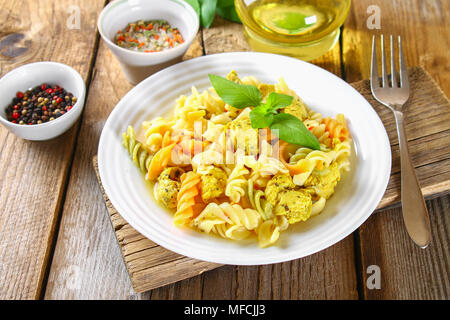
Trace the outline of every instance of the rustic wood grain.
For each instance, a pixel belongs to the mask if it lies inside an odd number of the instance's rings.
[[[309,257],[281,264],[245,267],[237,266],[224,266],[191,278],[140,294],[134,294],[118,247],[113,239],[116,238],[108,220],[118,229],[123,230],[124,240],[129,245],[127,254],[131,254],[137,246],[147,241],[125,223],[120,216],[112,216],[110,221],[105,211],[100,190],[96,184],[94,171],[90,167],[101,129],[109,111],[130,87],[122,83],[124,79],[115,60],[101,44],[97,61],[96,77],[87,102],[93,111],[83,119],[81,134],[86,130],[85,137],[80,136],[81,145],[77,147],[68,193],[79,192],[79,200],[66,200],[62,223],[45,297],[50,299],[73,298],[192,299],[246,299],[357,298],[353,244],[353,238],[349,237],[332,247]],[[361,6],[358,0],[351,14],[344,30],[343,54],[348,80],[367,78],[367,68],[362,63],[369,55],[358,52],[366,40],[359,29],[365,26],[365,14],[369,2],[364,2]],[[191,50],[192,56],[228,51],[249,51],[238,26],[217,17],[212,27],[198,36],[199,44]],[[400,239],[394,233],[401,226],[401,218],[396,209],[390,215],[380,212],[374,215],[370,221],[382,216],[391,219],[395,216],[397,224],[389,226],[390,234],[398,244],[389,250],[389,256],[385,257],[386,248],[382,245],[371,250],[376,257],[390,262],[382,265],[382,276],[396,277],[396,271],[391,265],[398,263],[395,254],[403,254],[405,260],[409,258],[401,241],[407,242],[407,237]],[[397,1],[393,4],[402,10],[400,17],[410,22],[409,10],[415,13],[418,6],[426,9],[422,15],[425,22],[434,23],[434,30],[442,31],[448,6],[437,1],[414,1],[412,8]],[[441,41],[435,55],[429,55],[420,43],[420,61],[441,85],[448,79],[447,49],[442,50],[449,42]],[[443,289],[448,288],[448,283],[434,289],[418,285],[407,272],[402,272],[402,277],[396,283],[400,285],[407,281],[409,287],[415,287],[420,294],[413,295],[413,288],[408,288],[401,296],[449,297]],[[426,182],[433,186],[439,181],[442,167],[447,168],[450,161],[442,158],[446,149],[441,149],[441,153],[436,152],[433,162],[429,163],[424,155],[417,152],[415,161],[426,164],[433,174]],[[445,279],[444,266],[448,271],[448,239],[445,240],[446,229],[441,229],[439,240],[444,239],[442,246],[431,254],[439,266],[438,275],[434,278],[428,274],[426,279],[432,279],[432,285],[441,279]],[[340,49],[338,45],[331,52],[314,62],[340,76]],[[437,200],[428,203],[432,217],[448,212],[448,204],[434,205]],[[415,268],[414,276],[423,274],[423,267],[417,260],[423,259],[419,252],[407,269]],[[382,7],[382,12],[392,9],[389,1],[377,1]],[[417,59],[417,54],[406,47],[407,58],[409,65],[411,56]],[[362,258],[362,272],[373,260]],[[446,133],[441,131],[427,134],[430,140],[435,134],[442,138]],[[361,232],[361,243],[367,245],[371,243],[363,237],[370,233]],[[438,222],[432,221],[433,226],[449,224],[442,219]],[[387,297],[399,297],[391,291],[382,293]],[[430,19],[430,15],[441,15],[441,21]],[[438,42],[426,33],[426,42]],[[362,297],[373,298],[364,288]],[[137,258],[138,269],[146,265]],[[436,7],[444,10],[444,14],[435,11]],[[379,222],[380,229],[384,228],[384,222]],[[94,112],[100,112],[101,116],[97,117]],[[383,234],[382,243],[388,235]],[[401,21],[393,23],[399,25]]]
[[[410,154],[415,167],[424,197],[433,197],[450,191],[450,168],[448,164],[450,160],[450,146],[448,142],[450,137],[450,102],[430,76],[421,67],[409,68],[409,74],[412,93],[407,105],[406,124],[406,130],[409,141]],[[400,205],[400,157],[395,122],[392,112],[375,100],[371,95],[369,81],[365,80],[352,84],[369,102],[379,115],[386,129],[391,143],[392,153],[392,162],[391,177],[386,192],[378,206],[378,210],[390,206]]]
[[[373,272],[366,272],[368,266],[375,265],[379,266],[381,278],[380,289],[370,289],[364,284],[364,299],[441,299],[446,300],[450,299],[449,250],[449,228],[450,196],[446,195],[433,201],[426,201],[431,220],[433,240],[426,250],[419,248],[410,240],[403,223],[401,208],[393,209],[375,214],[360,228],[363,274],[363,283],[371,282],[370,276]]]
[[[60,137],[46,142],[32,142],[23,140],[10,133],[4,128],[0,127],[0,289],[0,299],[34,299],[39,297],[49,260],[56,223],[59,215],[73,150],[78,124]],[[103,4],[99,1],[73,1],[81,10],[80,30],[68,30],[65,22],[69,18],[68,5],[60,1],[27,1],[0,1],[0,69],[2,75],[21,64],[42,60],[57,61],[70,65],[80,73],[87,82],[92,62],[96,41],[95,20]],[[18,43],[12,43],[7,40],[10,36],[19,38]]]
[[[448,299],[448,240],[447,231],[449,222],[446,216],[448,212],[448,197],[427,201],[432,225],[432,244],[425,250],[419,249],[413,245],[405,230],[400,208],[381,212],[374,215],[361,227],[359,235],[361,251],[357,256],[361,263],[363,298],[374,299],[420,299],[424,298],[439,299]],[[344,27],[342,42],[346,81],[353,81],[369,77],[370,69],[371,43],[373,34],[401,35],[407,64],[411,66],[421,66],[428,71],[448,97],[450,93],[450,65],[449,60],[450,38],[449,19],[450,5],[449,1],[429,0],[402,1],[398,0],[363,0],[352,2],[352,8]],[[448,147],[448,104],[435,108],[430,105],[431,110],[416,110],[416,114],[411,112],[412,104],[408,104],[406,115],[409,128],[407,132],[410,150],[422,188],[426,189],[433,184],[444,193],[448,193],[449,187],[448,182],[450,165]],[[366,273],[367,267],[374,264],[381,267],[382,282],[380,290],[368,290],[365,284],[368,277]],[[381,13],[381,30],[368,30],[366,25],[367,9],[370,5],[378,5]],[[391,177],[390,185],[399,190],[400,184],[398,172]],[[421,112],[428,113],[430,120],[426,123],[420,123],[417,117]],[[393,151],[394,161],[394,170],[398,170],[398,153],[394,145]],[[387,194],[398,199],[399,193],[388,189]],[[440,144],[430,142],[435,137],[439,137]],[[423,88],[415,88],[413,94],[420,93]],[[388,132],[391,138],[396,138],[395,132]],[[432,163],[417,167],[418,163]],[[426,138],[417,138],[422,135]]]
[[[135,276],[139,277],[145,259],[135,260],[145,252],[138,253],[133,249],[139,244],[148,244],[147,240],[127,225],[120,216],[109,216],[105,208],[105,202],[100,191],[92,164],[92,157],[97,153],[98,141],[105,121],[116,104],[132,87],[126,80],[117,61],[102,40],[99,48],[90,88],[77,142],[73,163],[56,246],[44,299],[124,299],[128,297],[141,300],[140,295],[135,295],[124,264],[118,241],[125,241],[124,254],[128,255],[132,251],[130,258],[137,269]],[[186,54],[185,59],[202,53],[201,34],[199,34]],[[117,231],[117,237],[113,230]]]
[[[450,96],[450,57],[448,53],[450,48],[450,2],[438,0],[413,0],[409,1],[399,0],[360,0],[352,2],[351,10],[344,25],[343,40],[343,60],[345,69],[346,81],[351,82],[369,78],[372,39],[372,35],[401,35],[406,63],[410,66],[421,66],[436,80],[447,96]],[[366,12],[369,6],[379,6],[381,21],[381,29],[368,30],[367,21],[370,14]],[[384,43],[389,49],[389,42]]]

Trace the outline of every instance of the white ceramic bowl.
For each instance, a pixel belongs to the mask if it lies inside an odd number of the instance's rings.
[[[79,73],[72,68],[64,64],[53,62],[37,62],[21,66],[11,71],[0,79],[0,122],[11,132],[24,139],[37,141],[42,140],[48,140],[60,135],[69,129],[78,119],[83,109],[86,91],[85,84]],[[25,125],[15,124],[7,120],[6,113],[6,108],[15,96],[18,91],[24,92],[30,88],[33,88],[44,83],[54,85],[58,85],[74,95],[78,99],[71,110],[54,120],[40,124],[32,125]]]
[[[324,249],[348,236],[366,220],[377,206],[385,191],[390,177],[391,161],[391,151],[388,137],[382,122],[370,104],[352,87],[336,76],[316,66],[294,58],[271,54],[250,52],[236,52],[203,56],[180,63],[161,71],[145,80],[127,93],[115,107],[106,122],[101,135],[98,152],[99,172],[106,194],[120,214],[131,226],[154,242],[174,252],[197,259],[226,264],[251,265],[281,262],[306,256]],[[130,124],[139,130],[143,121],[173,113],[176,99],[182,94],[189,95],[194,85],[200,92],[211,86],[208,74],[225,75],[234,68],[241,77],[253,75],[265,83],[276,83],[280,77],[313,109],[328,117],[342,112],[347,118],[354,145],[351,161],[351,171],[345,174],[337,185],[335,194],[328,200],[324,212],[304,222],[291,225],[289,229],[282,233],[276,245],[261,250],[254,238],[247,241],[231,241],[185,228],[174,227],[173,215],[155,202],[144,176],[132,161],[122,144],[122,134]]]
[[[180,61],[195,37],[199,28],[199,19],[196,13],[189,4],[181,0],[117,0],[108,4],[101,12],[98,21],[98,29],[101,36],[120,63],[123,71],[126,77],[131,83],[136,84],[150,75],[168,66]],[[129,23],[139,20],[151,20],[153,19],[163,19],[169,22],[171,26],[178,28],[184,39],[184,43],[171,49],[160,52],[147,53],[143,52],[138,52],[126,49],[114,44],[113,39],[118,30],[122,29]]]

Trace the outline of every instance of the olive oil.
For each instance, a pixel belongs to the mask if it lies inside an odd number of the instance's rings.
[[[322,30],[332,21],[335,15],[332,11],[326,8],[321,8],[310,4],[294,2],[288,3],[280,1],[278,2],[265,3],[264,1],[256,1],[249,7],[250,14],[259,26],[269,32],[282,35],[293,35],[295,36],[308,34],[312,34],[317,31]]]
[[[246,0],[235,0],[236,10],[244,26],[244,35],[253,50],[283,54],[306,60],[311,60],[320,56],[332,48],[338,40],[340,32],[339,28],[344,21],[349,11],[351,0],[256,0],[252,1]]]

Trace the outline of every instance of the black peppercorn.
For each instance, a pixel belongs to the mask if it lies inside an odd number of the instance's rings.
[[[45,123],[61,116],[72,109],[73,104],[78,100],[71,93],[62,88],[57,85],[53,86],[47,84],[43,84],[29,89],[24,92],[17,92],[11,103],[5,109],[7,120],[18,124],[28,125]]]

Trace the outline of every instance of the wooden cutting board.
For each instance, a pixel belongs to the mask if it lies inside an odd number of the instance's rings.
[[[412,94],[406,108],[406,129],[410,152],[425,198],[437,197],[450,191],[450,102],[430,76],[420,66],[409,69]],[[139,293],[198,275],[206,271],[219,267],[221,265],[193,259],[177,254],[163,248],[143,236],[131,227],[120,215],[112,205],[104,191],[98,172],[97,158],[95,155],[93,162],[101,190],[105,199],[106,205],[134,290]],[[362,80],[351,85],[364,96],[378,113],[384,124],[391,142],[392,156],[392,167],[390,180],[386,191],[377,209],[400,205],[400,168],[399,149],[394,118],[391,112],[385,107],[375,101],[371,94],[368,80]]]

